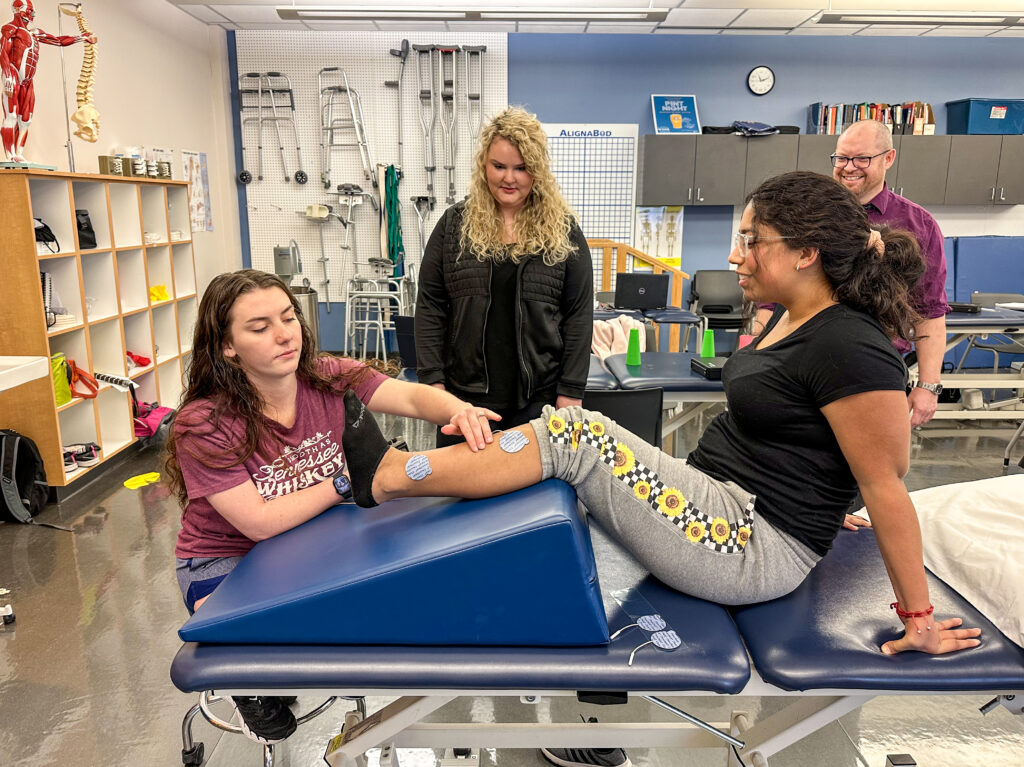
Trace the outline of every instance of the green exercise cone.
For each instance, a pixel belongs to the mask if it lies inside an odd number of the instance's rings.
[[[639,333],[639,329],[633,327],[630,332],[627,350],[626,365],[641,365],[641,359]]]
[[[715,348],[714,331],[711,329],[706,329],[703,337],[700,356],[703,358],[710,358],[716,356]]]

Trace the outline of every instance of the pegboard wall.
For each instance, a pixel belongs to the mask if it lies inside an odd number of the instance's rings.
[[[247,73],[278,72],[288,77],[294,98],[294,114],[283,95],[277,97],[277,114],[289,180],[285,182],[275,122],[264,120],[262,134],[262,180],[257,179],[258,132],[257,109],[243,109],[244,164],[254,179],[246,187],[252,268],[273,271],[273,248],[294,239],[299,246],[304,275],[322,302],[343,300],[346,283],[370,257],[379,257],[381,248],[378,214],[366,199],[353,209],[354,224],[346,250],[346,228],[334,218],[320,225],[302,215],[309,205],[325,204],[347,217],[347,207],[325,189],[321,179],[321,102],[318,72],[333,66],[346,72],[349,86],[359,94],[368,147],[375,164],[398,164],[398,90],[384,84],[399,79],[400,59],[388,51],[401,48],[403,37],[413,45],[483,45],[481,102],[483,122],[507,106],[507,40],[505,34],[240,31],[236,33],[237,67],[240,78]],[[412,196],[428,195],[416,52],[410,48],[401,85],[402,178],[399,185],[403,239],[407,262],[419,267],[422,245]],[[466,116],[467,90],[463,53],[457,55],[455,199],[460,201],[466,194],[476,145]],[[448,184],[438,101],[438,121],[434,127],[434,209],[425,215],[423,235],[427,238],[447,206]],[[363,174],[359,149],[331,149],[330,180],[332,188],[348,183],[382,195]],[[335,95],[334,117],[348,117],[348,99]],[[308,182],[301,186],[293,178],[298,167],[295,136]],[[335,131],[335,142],[354,142],[353,131]],[[338,73],[324,73],[323,86],[341,82]],[[320,264],[322,231],[326,264]],[[263,118],[274,116],[265,105]],[[242,81],[245,88],[255,83],[255,79]],[[243,103],[256,104],[255,95]],[[294,121],[295,135],[288,118]]]

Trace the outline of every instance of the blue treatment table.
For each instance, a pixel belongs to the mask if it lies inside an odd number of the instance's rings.
[[[599,357],[592,354],[590,358],[590,364],[587,381],[586,389],[591,390],[613,390],[619,388],[617,379],[607,370]]]
[[[718,730],[732,728],[741,765],[765,765],[769,756],[881,694],[1015,693],[1016,699],[1002,698],[1003,705],[1020,714],[1024,681],[1024,652],[1005,638],[957,594],[932,576],[928,581],[937,616],[961,615],[966,625],[983,627],[983,647],[936,658],[912,653],[887,658],[876,648],[898,634],[899,623],[890,610],[891,590],[871,531],[841,532],[833,550],[794,593],[765,604],[728,609],[672,591],[646,573],[634,559],[594,525],[590,531],[610,631],[634,622],[618,605],[639,595],[678,633],[683,645],[670,653],[646,646],[630,656],[647,638],[638,628],[627,629],[608,644],[585,647],[212,644],[185,642],[172,663],[171,678],[179,690],[233,693],[402,696],[328,744],[326,759],[329,765],[350,767],[364,750],[386,743],[399,747],[539,747],[589,746],[727,748]],[[666,706],[655,694],[791,696],[793,702],[777,713],[753,724],[737,713],[725,724],[707,724],[669,706],[682,719],[662,722],[572,723],[424,723],[422,719],[459,696],[505,697],[575,695],[581,691],[627,692]],[[466,617],[446,609],[448,600],[438,594],[435,619],[440,627],[453,625]],[[236,586],[243,594],[254,574],[237,569],[220,588]],[[259,544],[253,553],[286,547],[298,529]],[[391,503],[373,510],[338,507],[364,521],[390,512]],[[545,484],[516,493],[524,506],[544,496]],[[561,493],[554,499],[562,514],[576,513],[570,498]],[[480,569],[465,576],[498,582],[503,574]],[[432,516],[444,512],[437,499],[417,500]],[[373,548],[375,541],[358,533],[349,543]],[[467,502],[445,502],[456,515]],[[321,564],[304,556],[296,569]],[[413,525],[412,507],[403,504],[401,511]],[[378,554],[387,561],[388,549],[380,540]],[[475,513],[486,514],[487,501],[477,503]]]
[[[699,355],[687,352],[643,352],[640,366],[627,366],[625,354],[612,355],[604,360],[605,367],[618,381],[619,387],[623,389],[636,389],[658,387],[663,388],[665,407],[675,409],[673,415],[663,421],[663,437],[668,435],[688,422],[715,403],[725,401],[725,394],[722,382],[707,379],[693,372],[690,367],[691,358]]]

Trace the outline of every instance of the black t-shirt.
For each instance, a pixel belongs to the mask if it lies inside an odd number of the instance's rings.
[[[487,312],[484,342],[484,352],[486,363],[488,389],[486,393],[473,395],[474,401],[480,404],[494,405],[503,408],[517,402],[519,394],[520,366],[517,357],[518,343],[516,337],[516,320],[518,264],[510,260],[491,263],[490,304]]]
[[[827,553],[857,492],[856,482],[821,407],[841,398],[866,391],[905,390],[908,370],[880,325],[870,317],[840,304],[826,308],[781,341],[757,351],[752,344],[734,353],[722,370],[728,410],[713,421],[688,459],[691,465],[719,480],[732,481],[757,497],[755,508],[772,526],[796,538],[821,556]],[[766,329],[773,327],[783,312],[780,306]]]

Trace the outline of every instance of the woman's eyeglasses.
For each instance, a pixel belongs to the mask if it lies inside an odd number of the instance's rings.
[[[763,237],[753,234],[743,233],[737,232],[734,237],[734,246],[745,259],[749,254],[750,249],[759,242],[767,242],[778,241],[791,238],[786,236],[781,236]]]

